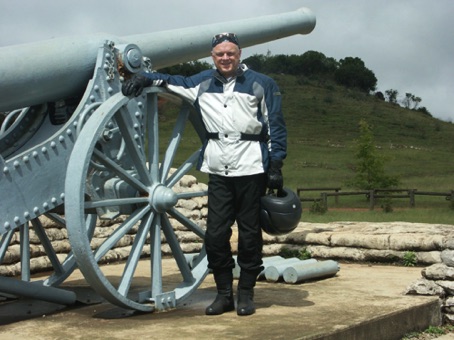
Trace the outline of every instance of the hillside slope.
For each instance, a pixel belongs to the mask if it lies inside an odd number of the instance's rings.
[[[442,190],[453,189],[454,168],[451,161],[454,150],[454,124],[441,121],[428,115],[377,99],[373,96],[357,91],[338,86],[323,80],[311,80],[285,75],[273,75],[283,92],[283,108],[289,132],[289,156],[285,163],[284,174],[286,178],[286,185],[293,188],[300,186],[339,186],[344,188],[347,182],[353,175],[355,141],[359,133],[358,122],[364,118],[372,127],[376,144],[382,155],[386,157],[386,168],[391,174],[399,176],[403,187],[412,187],[427,190]]]

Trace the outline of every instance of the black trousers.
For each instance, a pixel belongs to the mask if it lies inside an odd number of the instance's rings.
[[[262,252],[263,242],[260,224],[260,197],[264,195],[266,188],[265,174],[259,174],[250,176],[236,177],[227,177],[215,175],[209,175],[208,192],[208,207],[207,228],[205,236],[205,243],[209,267],[215,271],[230,270],[234,268],[234,262],[230,245],[230,240],[232,233],[232,225],[236,220],[238,227],[238,263],[242,270],[257,273],[262,269]]]

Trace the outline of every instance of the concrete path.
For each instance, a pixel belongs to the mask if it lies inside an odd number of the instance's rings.
[[[185,305],[171,311],[147,314],[138,314],[118,308],[105,302],[64,308],[53,304],[25,300],[0,304],[0,336],[1,340],[18,339],[186,339],[357,339],[401,339],[403,335],[409,332],[427,329],[428,325],[440,325],[440,310],[438,298],[422,296],[407,296],[402,293],[408,285],[420,277],[422,268],[340,263],[340,270],[335,277],[297,284],[258,282],[256,289],[256,314],[242,318],[232,312],[219,316],[204,316],[204,310],[216,294],[212,275],[208,276],[197,291],[187,300]],[[80,273],[76,271],[64,284],[70,288],[87,289]],[[170,264],[163,276],[176,274]],[[117,276],[116,265],[110,265],[108,271]],[[137,269],[145,272],[149,262],[145,262]],[[443,339],[450,339],[450,334]]]

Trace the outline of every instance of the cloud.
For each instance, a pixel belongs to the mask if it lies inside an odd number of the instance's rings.
[[[429,4],[423,0],[376,1],[356,0],[288,0],[284,1],[266,0],[233,0],[224,3],[207,0],[194,0],[190,1],[170,0],[159,2],[144,0],[80,0],[76,2],[67,2],[59,0],[42,0],[38,1],[20,0],[12,1],[0,0],[0,12],[2,13],[0,47],[60,37],[103,32],[122,37],[128,35],[215,23],[292,11],[302,7],[307,7],[314,11],[318,21],[315,30],[307,36],[295,36],[245,49],[242,53],[244,57],[257,53],[264,54],[268,51],[274,54],[301,54],[309,50],[319,51],[338,60],[349,56],[361,58],[377,77],[379,90],[396,89],[403,95],[408,91],[422,98],[421,105],[426,107],[437,118],[453,121],[454,115],[450,101],[454,87],[454,51],[452,21],[454,14],[454,3],[450,0],[439,0]]]

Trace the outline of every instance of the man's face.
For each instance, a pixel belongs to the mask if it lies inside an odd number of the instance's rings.
[[[228,41],[224,41],[213,48],[212,53],[212,57],[215,65],[218,70],[224,77],[228,78],[236,75],[236,71],[240,62],[241,51],[237,45]]]

